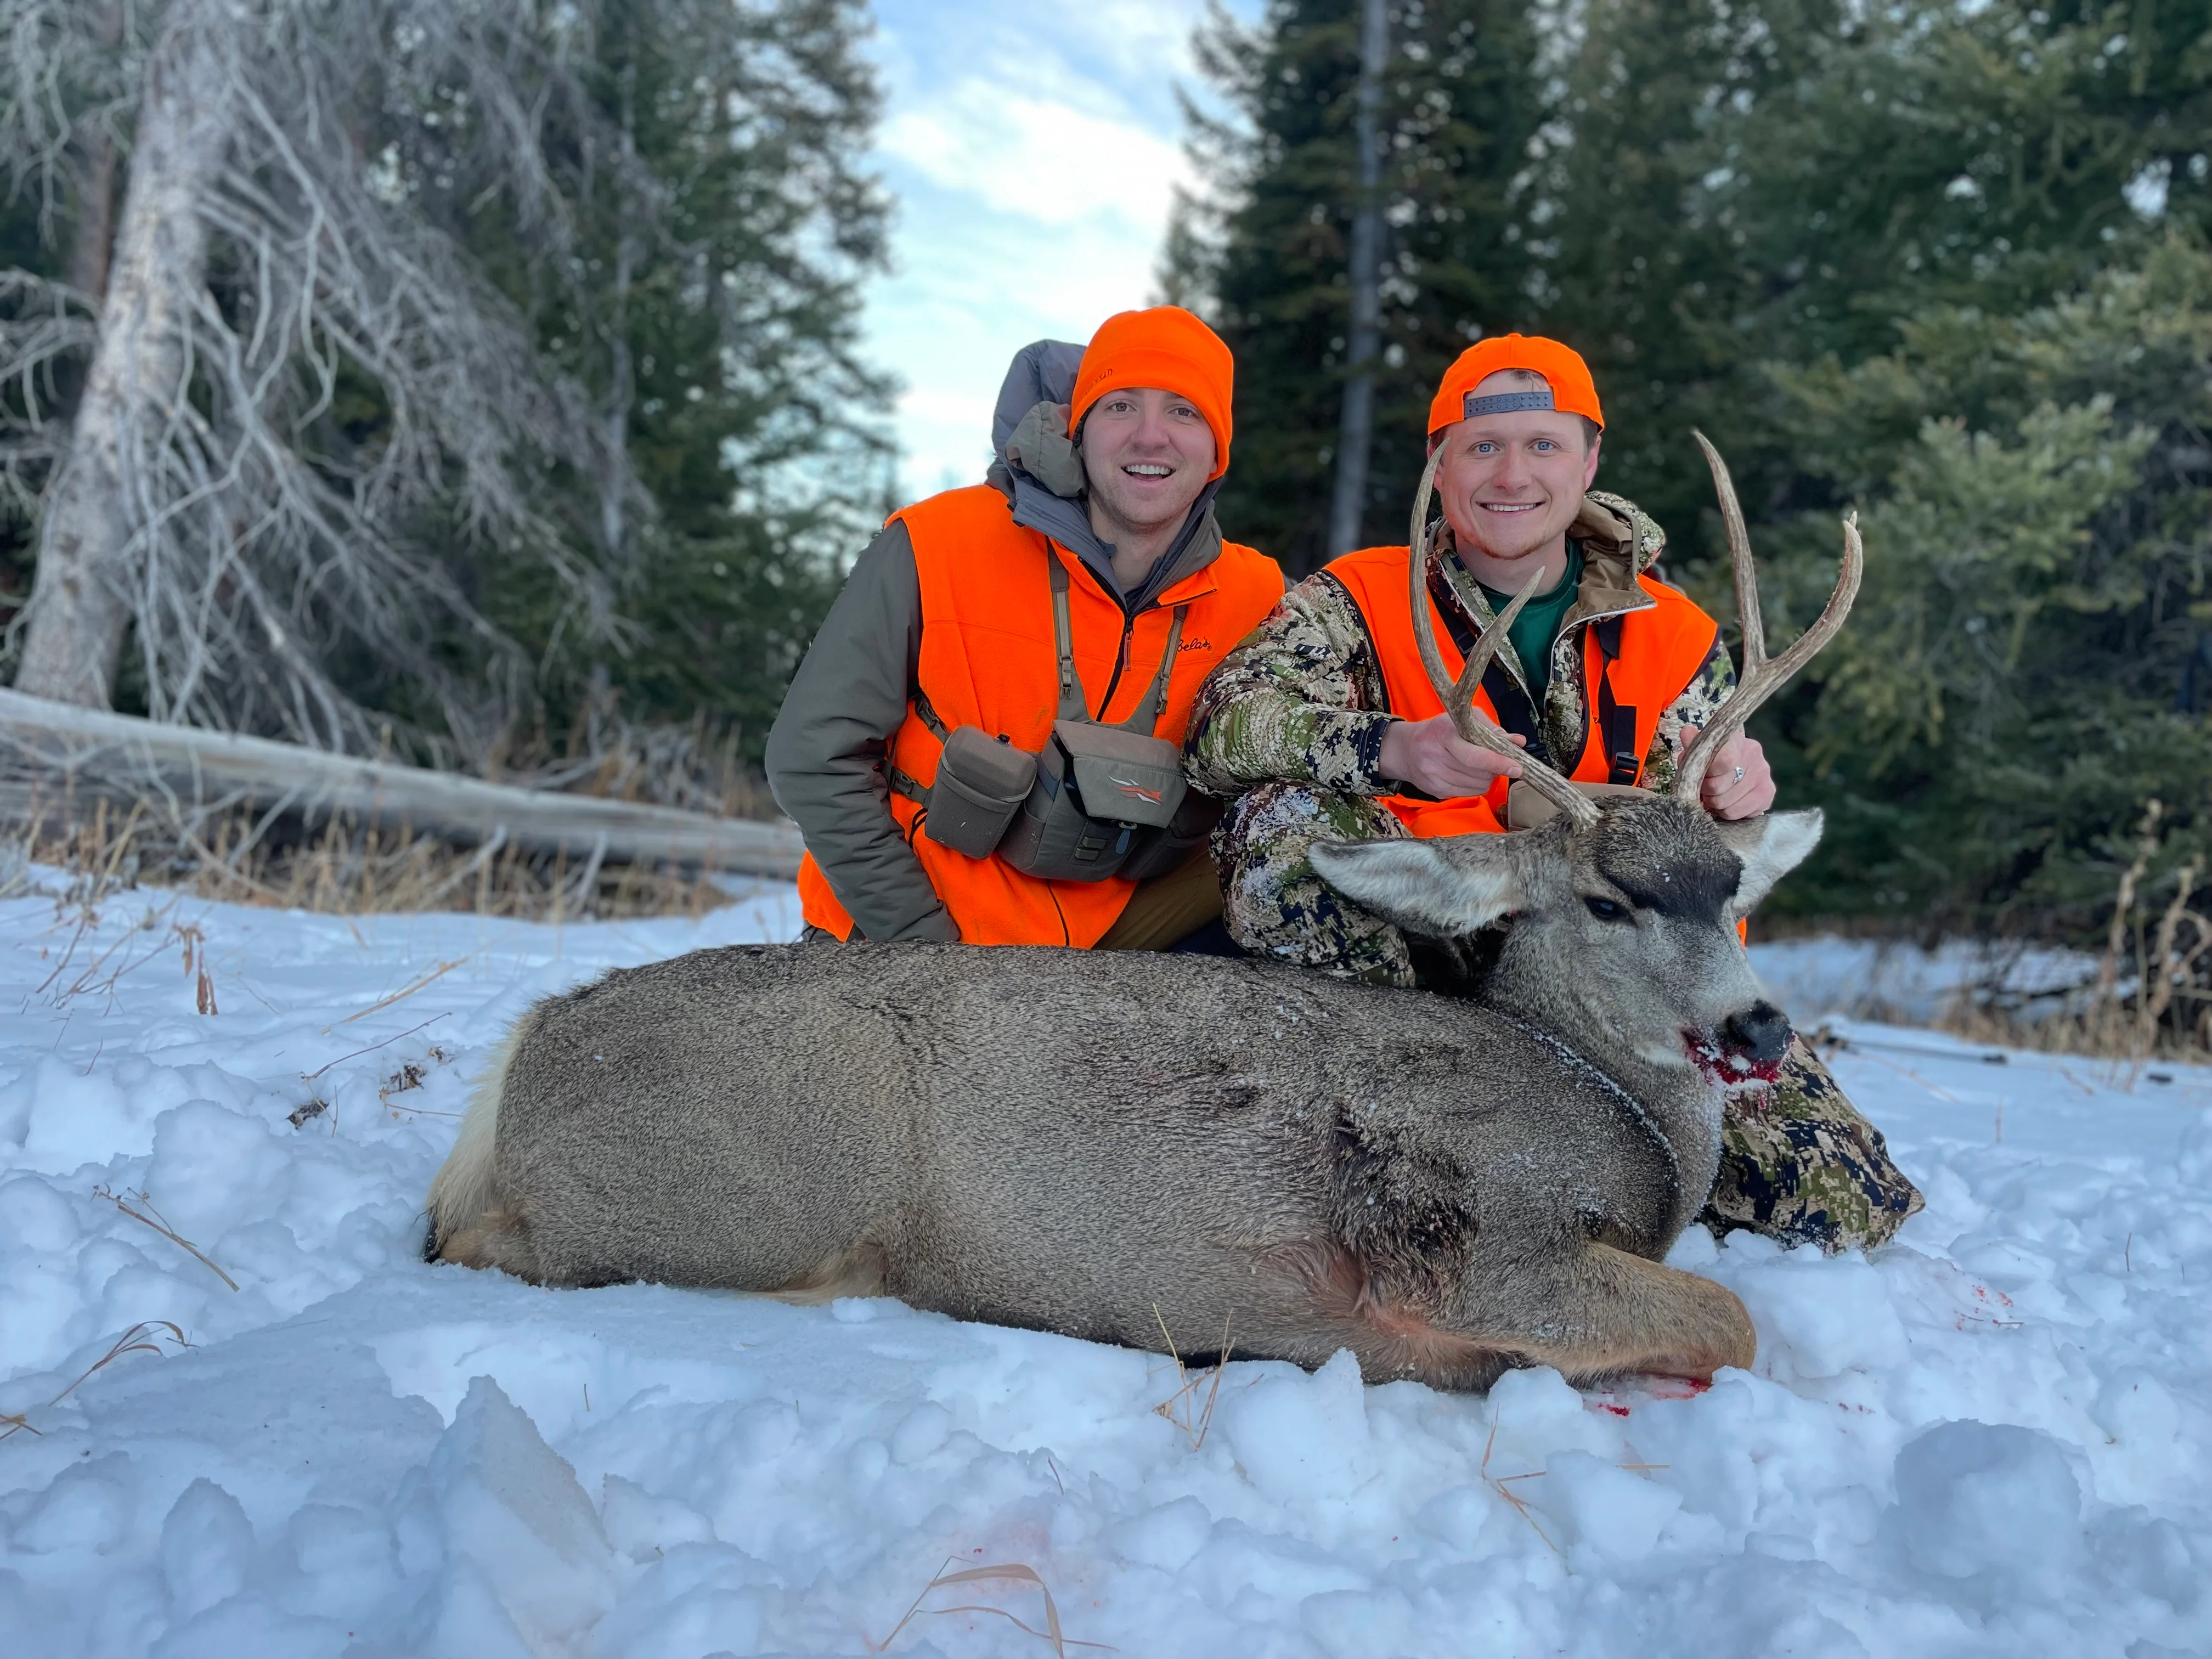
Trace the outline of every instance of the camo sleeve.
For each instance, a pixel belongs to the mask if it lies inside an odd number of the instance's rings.
[[[1292,586],[1260,626],[1214,669],[1199,692],[1186,743],[1185,770],[1195,787],[1215,796],[1235,796],[1265,781],[1290,781],[1344,794],[1374,796],[1390,792],[1377,773],[1382,740],[1393,719],[1371,642],[1354,600],[1334,578],[1321,572]]]
[[[1660,793],[1669,788],[1676,775],[1684,727],[1703,729],[1735,686],[1735,679],[1731,659],[1717,636],[1705,662],[1674,702],[1661,714],[1639,781],[1643,787]]]

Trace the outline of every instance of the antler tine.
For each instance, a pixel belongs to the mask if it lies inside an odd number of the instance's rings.
[[[1435,480],[1446,451],[1439,444],[1429,456],[1417,493],[1409,530],[1409,598],[1417,645],[1428,676],[1449,711],[1454,708],[1455,681],[1445,667],[1431,620],[1426,584],[1428,544],[1427,514],[1433,495]]]
[[[1542,583],[1545,572],[1540,568],[1507,607],[1480,631],[1447,699],[1447,707],[1455,710],[1466,707],[1471,710],[1473,696],[1500,647],[1509,637],[1510,626]]]
[[[1766,661],[1763,616],[1756,578],[1755,563],[1743,514],[1725,461],[1701,431],[1693,429],[1692,436],[1705,456],[1714,480],[1729,549],[1743,647],[1747,678],[1753,665]]]
[[[1730,546],[1743,640],[1743,669],[1735,689],[1684,752],[1671,793],[1677,801],[1695,805],[1701,797],[1706,756],[1715,753],[1744,727],[1751,716],[1839,632],[1855,601],[1863,574],[1864,554],[1855,512],[1843,519],[1844,553],[1838,580],[1820,615],[1779,658],[1770,659],[1766,652],[1753,557],[1742,514],[1723,460],[1701,432],[1694,434],[1713,474]]]
[[[1430,457],[1417,494],[1409,531],[1409,601],[1417,645],[1428,675],[1462,740],[1513,758],[1520,764],[1525,780],[1578,828],[1596,822],[1599,810],[1563,775],[1514,745],[1504,732],[1474,711],[1472,696],[1513,621],[1542,580],[1540,569],[1501,616],[1481,632],[1456,682],[1447,670],[1434,632],[1426,581],[1428,561],[1427,516],[1444,449],[1440,445]]]

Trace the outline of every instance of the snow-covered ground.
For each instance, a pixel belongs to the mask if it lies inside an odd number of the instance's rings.
[[[542,927],[448,915],[347,920],[222,907],[143,890],[105,903],[93,928],[47,897],[0,902],[0,1401],[28,1425],[0,1442],[0,1651],[28,1656],[637,1656],[872,1653],[1030,1656],[1055,1615],[1070,1651],[1144,1656],[2129,1656],[2212,1652],[2212,1073],[2164,1067],[2165,1084],[2025,1054],[2001,1066],[1933,1034],[1856,1025],[1837,1068],[1929,1197],[1896,1245],[1838,1261],[1692,1232],[1674,1258],[1735,1288],[1759,1324],[1757,1371],[1591,1398],[1547,1370],[1511,1375],[1486,1400],[1362,1385],[1343,1357],[1317,1374],[1242,1361],[1187,1389],[1164,1359],[858,1301],[816,1309],[645,1286],[564,1293],[419,1261],[420,1205],[476,1067],[531,1000],[603,967],[794,928],[790,890],[767,889],[702,921]],[[1824,996],[1800,948],[1794,1012]]]

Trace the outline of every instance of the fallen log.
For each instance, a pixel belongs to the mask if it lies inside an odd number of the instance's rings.
[[[804,846],[793,824],[720,817],[671,807],[517,787],[455,774],[315,750],[274,740],[158,723],[135,716],[76,707],[0,688],[0,743],[41,771],[81,781],[94,793],[156,790],[177,804],[243,805],[323,817],[348,813],[365,824],[385,824],[481,844],[496,838],[525,848],[621,862],[663,862],[783,879],[796,874]]]

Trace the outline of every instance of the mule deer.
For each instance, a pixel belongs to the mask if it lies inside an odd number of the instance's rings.
[[[1818,840],[1817,811],[1720,823],[1698,805],[1699,761],[1837,631],[1855,593],[1863,556],[1848,520],[1841,581],[1814,629],[1773,663],[1764,652],[1753,562],[1725,468],[1708,446],[1734,555],[1747,661],[1735,696],[1692,745],[1673,795],[1594,800],[1524,755],[1523,771],[1559,810],[1526,833],[1317,848],[1315,864],[1345,896],[1424,934],[1461,939],[1492,929],[1495,957],[1469,997],[1346,983],[1298,969],[1200,957],[932,945],[728,947],[625,971],[539,1004],[517,1024],[431,1190],[430,1256],[565,1285],[644,1279],[814,1297],[887,1293],[944,1313],[1137,1346],[1284,1358],[1311,1367],[1350,1347],[1367,1377],[1484,1389],[1507,1366],[1550,1364],[1581,1382],[1633,1370],[1704,1375],[1753,1360],[1755,1338],[1742,1304],[1722,1286],[1661,1264],[1715,1179],[1723,1092],[1771,1076],[1790,1033],[1752,975],[1735,925]],[[1519,602],[1483,635],[1455,683],[1428,631],[1418,556],[1413,589],[1430,671],[1470,739],[1503,744],[1468,704]],[[1416,505],[1413,546],[1421,548],[1434,465]]]

